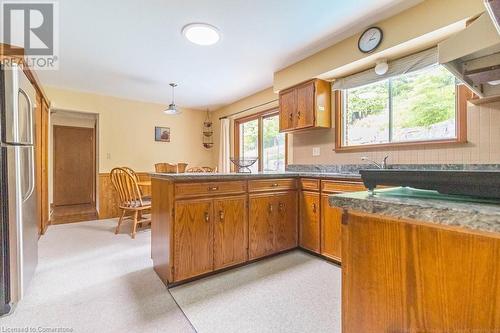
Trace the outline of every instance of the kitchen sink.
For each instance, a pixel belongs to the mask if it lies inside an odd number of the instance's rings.
[[[442,194],[437,191],[433,190],[425,190],[408,187],[398,187],[394,188],[375,190],[373,192],[374,196],[385,197],[414,198],[419,199],[426,199],[443,200],[457,202],[482,203],[495,204],[500,204],[500,199],[489,199],[463,195],[458,195]]]

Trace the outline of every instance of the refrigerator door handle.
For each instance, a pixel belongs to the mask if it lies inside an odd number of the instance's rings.
[[[26,99],[28,103],[28,127],[27,140],[26,144],[33,144],[33,114],[34,106],[32,101],[28,94],[23,90],[24,89],[19,88],[19,93],[23,95]],[[20,127],[19,120],[18,121],[17,127],[15,130],[15,135],[17,140],[21,140],[20,136],[19,125]],[[18,108],[17,112],[19,113],[19,105]]]
[[[34,191],[35,187],[35,171],[34,158],[35,160],[34,151],[34,147],[30,147],[29,149],[30,151],[28,157],[29,170],[28,183],[28,189],[25,195],[23,195],[22,199],[23,203],[27,201],[30,198]]]

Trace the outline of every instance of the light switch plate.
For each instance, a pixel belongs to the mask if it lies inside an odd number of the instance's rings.
[[[313,147],[312,152],[312,156],[320,156],[320,147]]]

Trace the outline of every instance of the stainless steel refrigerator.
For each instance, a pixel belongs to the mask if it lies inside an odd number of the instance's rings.
[[[5,314],[10,312],[15,304],[22,298],[34,274],[38,260],[37,196],[35,189],[35,130],[34,126],[35,116],[36,91],[24,73],[21,67],[16,65],[0,65],[0,135],[1,139],[0,170],[0,201],[1,205],[0,224],[1,260],[0,293],[0,314]]]

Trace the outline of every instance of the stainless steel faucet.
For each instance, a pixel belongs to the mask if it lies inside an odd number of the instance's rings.
[[[386,155],[381,163],[379,163],[377,162],[372,160],[367,157],[361,157],[361,160],[370,162],[370,164],[375,166],[379,169],[388,169],[388,165],[387,161],[389,157],[387,154],[387,157]]]

